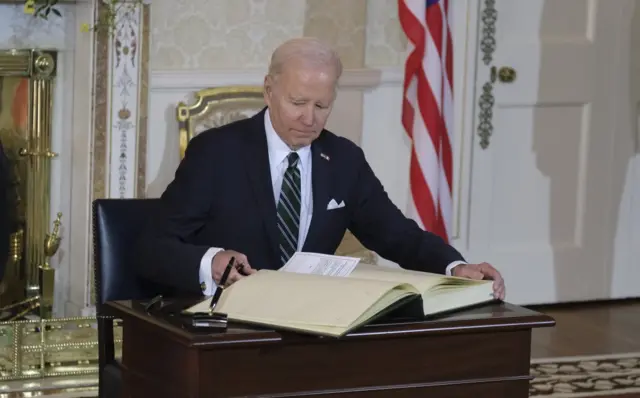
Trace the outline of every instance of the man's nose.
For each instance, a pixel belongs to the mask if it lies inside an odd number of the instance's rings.
[[[315,113],[313,107],[313,106],[309,107],[305,107],[305,108],[302,113],[301,120],[305,126],[313,126],[315,118]]]

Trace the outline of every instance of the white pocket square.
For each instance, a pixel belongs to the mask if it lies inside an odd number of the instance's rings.
[[[343,202],[342,200],[339,204],[334,200],[336,199],[330,199],[332,200],[328,203],[327,210],[331,210],[341,208],[345,206],[344,200]]]

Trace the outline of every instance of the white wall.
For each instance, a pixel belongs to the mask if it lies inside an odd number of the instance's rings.
[[[403,71],[398,68],[390,68],[382,71],[381,82],[379,86],[367,91],[364,98],[364,111],[363,136],[361,146],[374,172],[380,180],[394,204],[404,212],[408,209],[409,199],[409,167],[411,147],[411,142],[401,124],[402,89],[403,83]],[[396,265],[389,261],[381,259],[380,263],[386,265]]]

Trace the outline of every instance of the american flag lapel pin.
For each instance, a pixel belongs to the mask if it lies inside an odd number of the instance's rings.
[[[320,156],[324,159],[328,161],[330,160],[330,157],[327,155],[323,153],[321,153]]]

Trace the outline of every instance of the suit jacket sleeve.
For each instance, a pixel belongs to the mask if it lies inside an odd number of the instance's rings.
[[[161,197],[161,211],[152,221],[141,243],[141,258],[138,262],[139,273],[142,277],[184,293],[201,294],[199,275],[200,262],[210,246],[192,244],[193,237],[203,226],[209,214],[216,185],[214,160],[216,155],[211,152],[211,146],[204,134],[199,134],[191,140],[184,157],[177,170],[174,178]]]
[[[375,251],[383,257],[397,263],[403,268],[444,274],[447,266],[454,261],[464,261],[463,256],[455,249],[438,236],[432,233],[422,230],[416,222],[406,217],[390,200],[382,185],[373,172],[365,158],[362,150],[358,147],[356,158],[358,171],[356,184],[354,184],[350,230],[367,248]]]

